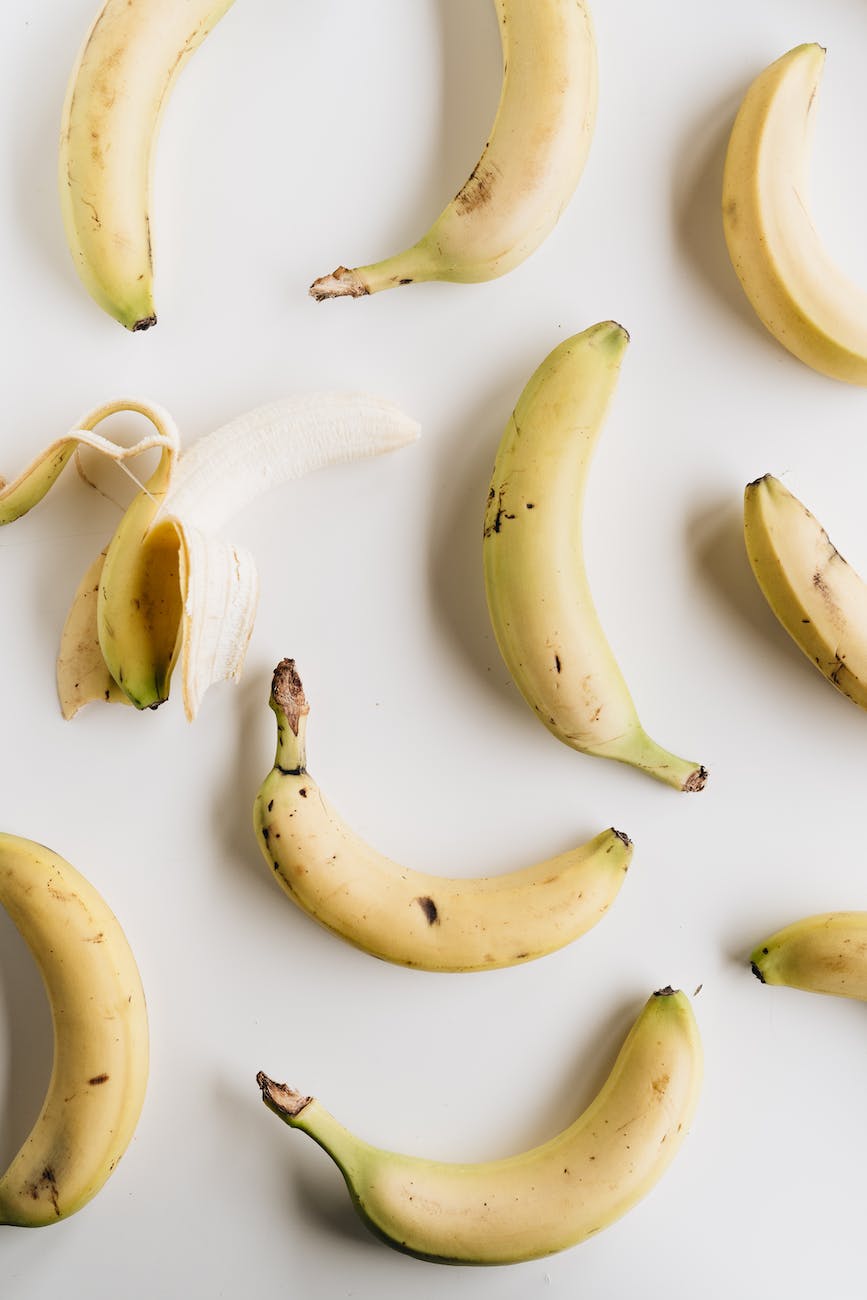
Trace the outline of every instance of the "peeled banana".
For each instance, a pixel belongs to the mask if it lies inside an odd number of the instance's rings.
[[[616,1221],[652,1189],[676,1155],[692,1119],[701,1087],[702,1055],[698,1029],[686,995],[666,988],[653,995],[634,1024],[602,1089],[584,1113],[559,1135],[522,1154],[481,1164],[444,1163],[390,1152],[370,1145],[345,1129],[318,1101],[259,1074],[257,1078],[266,1105],[287,1124],[309,1134],[336,1163],[345,1180],[355,1209],[372,1233],[396,1250],[441,1263],[496,1265],[530,1260],[569,1248]]]
[[[254,410],[199,440],[190,451],[180,454],[180,436],[170,416],[161,408],[143,401],[117,400],[85,416],[78,427],[55,443],[11,484],[0,486],[0,524],[12,522],[40,501],[80,445],[124,462],[153,447],[160,450],[159,464],[125,513],[107,549],[88,567],[65,625],[58,660],[58,689],[64,716],[69,717],[91,699],[116,700],[119,692],[139,709],[156,707],[166,700],[176,662],[182,665],[184,706],[188,718],[195,718],[203,693],[213,682],[240,677],[256,611],[259,584],[253,556],[216,536],[222,523],[268,489],[322,467],[393,451],[418,438],[418,425],[393,404],[367,395],[325,393],[285,399]],[[154,433],[123,449],[92,431],[107,416],[123,410],[136,411],[152,421]]]
[[[155,325],[150,199],[155,144],[163,109],[182,65],[229,8],[231,0],[106,0],[88,33],[71,74],[63,112],[60,148],[60,198],[67,238],[78,273],[94,300],[121,324],[136,332]]]
[[[148,1029],[144,995],[136,963],[120,925],[98,892],[69,863],[42,845],[8,834],[0,834],[0,904],[8,911],[39,964],[51,1007],[54,1029],[54,1062],[47,1094],[31,1132],[0,1181],[0,1224],[28,1227],[48,1226],[78,1211],[101,1189],[127,1148],[136,1127],[144,1099],[148,1073]]]
[[[423,874],[390,861],[361,840],[333,810],[306,769],[306,723],[309,707],[293,660],[283,660],[274,672],[270,702],[277,719],[278,742],[274,767],[260,789],[254,805],[254,829],[265,860],[290,898],[319,923],[366,952],[401,965],[439,971],[464,971],[490,969],[524,962],[556,950],[576,938],[597,923],[616,897],[632,857],[632,843],[624,833],[608,829],[583,846],[536,865],[497,877],[462,879]]]
[[[752,971],[763,983],[788,986],[799,989],[867,1001],[867,912],[831,912],[802,919],[777,932],[756,947],[751,956]]]
[[[573,193],[585,165],[593,133],[597,99],[596,44],[590,13],[585,0],[495,0],[503,51],[503,83],[499,107],[485,150],[465,184],[424,236],[408,250],[375,264],[351,269],[343,267],[315,281],[309,292],[317,301],[341,296],[360,297],[399,285],[430,280],[477,282],[499,277],[525,260],[551,232]]]
[[[863,708],[867,708],[867,586],[838,552],[817,520],[781,482],[769,474],[746,486],[744,502],[744,526],[746,547],[752,570],[773,612],[801,650],[840,692]]]
[[[563,342],[538,368],[523,392],[500,443],[488,495],[483,534],[484,573],[488,607],[497,643],[512,677],[530,707],[556,737],[574,749],[631,764],[682,791],[701,791],[708,775],[704,767],[663,750],[642,728],[627,686],[598,619],[584,565],[582,531],[583,501],[592,453],[616,384],[629,337],[621,325],[609,320]]]
[[[867,384],[867,295],[846,278],[829,256],[814,227],[807,202],[808,166],[818,91],[827,51],[818,44],[801,44],[773,63],[754,80],[741,104],[730,137],[724,171],[722,207],[725,235],[732,262],[747,296],[762,322],[784,347],[809,366],[833,378],[861,385]]]

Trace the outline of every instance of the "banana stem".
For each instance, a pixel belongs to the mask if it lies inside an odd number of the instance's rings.
[[[302,683],[293,659],[284,659],[275,668],[272,681],[270,705],[277,718],[277,746],[275,766],[284,772],[297,774],[306,770],[306,723],[309,706],[305,696]]]
[[[679,757],[663,748],[642,730],[638,734],[632,733],[627,740],[592,748],[590,752],[630,764],[678,790],[685,792],[697,792],[704,788],[708,775],[707,769],[696,763]]]
[[[367,1145],[353,1135],[341,1124],[313,1097],[303,1095],[285,1084],[278,1084],[261,1071],[256,1076],[264,1104],[286,1124],[307,1133],[331,1158],[344,1176],[351,1194],[353,1190],[352,1179],[357,1172],[359,1155]]]

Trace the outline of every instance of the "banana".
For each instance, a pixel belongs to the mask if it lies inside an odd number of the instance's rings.
[[[701,1086],[702,1054],[697,1024],[686,996],[667,987],[652,996],[635,1022],[602,1089],[584,1113],[558,1136],[522,1154],[480,1164],[441,1163],[379,1149],[349,1133],[316,1099],[302,1095],[260,1073],[257,1078],[266,1105],[287,1124],[309,1134],[336,1163],[344,1177],[355,1208],[369,1230],[395,1249],[436,1262],[487,1265],[514,1263],[534,1259],[571,1247],[616,1221],[650,1191],[676,1155],[693,1116]]]
[[[51,1006],[54,1029],[54,1063],[45,1101],[30,1134],[0,1180],[0,1224],[28,1227],[48,1226],[78,1211],[101,1189],[130,1143],[144,1101],[148,1072],[148,1029],[144,995],[136,963],[120,925],[98,892],[69,863],[42,845],[8,834],[0,834],[0,904],[6,908],[38,962]]]
[[[309,292],[317,301],[340,296],[360,297],[399,285],[431,280],[478,282],[500,277],[524,261],[551,232],[575,190],[588,156],[595,120],[597,97],[597,65],[595,37],[586,0],[495,0],[501,35],[504,73],[500,103],[486,148],[469,178],[425,235],[407,251],[372,265],[349,269],[343,266],[314,282]]]
[[[624,833],[608,829],[581,847],[547,861],[498,877],[455,879],[418,873],[387,859],[358,838],[330,806],[306,769],[306,724],[309,707],[293,660],[283,660],[274,672],[270,703],[276,716],[278,737],[275,765],[258,792],[254,808],[254,829],[264,858],[289,897],[320,924],[365,951],[396,964],[436,971],[464,971],[490,969],[525,962],[560,948],[596,924],[617,895],[632,857],[632,843]]]
[[[181,67],[231,5],[229,0],[106,0],[88,33],[71,75],[63,112],[60,148],[60,196],[67,239],[79,276],[97,304],[130,330],[144,330],[155,324],[150,212],[150,192],[155,144],[162,112]]]
[[[585,572],[582,541],[582,504],[592,453],[616,384],[629,336],[621,326],[609,320],[563,342],[537,369],[521,396],[498,448],[487,504],[483,540],[484,575],[489,613],[500,652],[525,700],[553,735],[576,750],[629,763],[682,791],[702,790],[708,776],[705,768],[662,749],[643,730],[624,679],[600,625]]]
[[[58,692],[64,716],[70,717],[90,699],[117,700],[119,692],[139,709],[158,707],[167,697],[176,662],[182,665],[184,707],[188,719],[194,719],[204,693],[212,683],[240,677],[255,617],[259,582],[253,556],[216,536],[218,527],[268,489],[321,468],[393,451],[418,438],[419,426],[392,403],[362,394],[313,394],[280,400],[255,409],[201,439],[188,451],[180,454],[180,436],[169,414],[154,404],[121,398],[87,415],[77,428],[54,443],[9,485],[0,481],[0,525],[14,521],[39,502],[80,447],[89,447],[122,464],[147,450],[160,450],[157,468],[128,507],[107,549],[87,568],[65,623],[57,665]],[[127,449],[92,431],[107,416],[126,409],[149,418],[155,430]]]
[[[867,384],[867,295],[847,280],[829,256],[814,227],[806,201],[808,164],[813,133],[815,108],[826,52],[819,44],[801,44],[770,65],[751,84],[737,114],[728,145],[724,171],[722,206],[725,236],[732,263],[749,300],[762,322],[784,347],[809,366],[836,379],[862,385]]]
[[[867,1001],[867,912],[832,912],[802,919],[784,928],[757,946],[751,956],[752,970],[760,982]]]
[[[744,502],[744,530],[748,558],[760,587],[777,618],[803,652],[839,691],[863,708],[867,708],[867,586],[840,555],[815,517],[774,477],[767,475],[746,486]]]

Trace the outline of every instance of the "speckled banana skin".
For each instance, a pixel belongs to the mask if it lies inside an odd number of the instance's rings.
[[[0,1225],[33,1227],[48,1226],[77,1212],[101,1189],[127,1148],[135,1130],[143,1104],[148,1074],[148,1028],[144,994],[136,963],[120,925],[97,890],[67,862],[44,846],[9,834],[0,834],[0,904],[6,909],[33,953],[44,979],[54,1025],[54,1062],[47,1094],[31,1132],[0,1181]]]
[[[304,1096],[260,1073],[258,1080],[266,1105],[286,1123],[310,1135],[337,1163],[359,1216],[376,1236],[397,1250],[441,1263],[495,1265],[527,1261],[572,1247],[616,1221],[653,1188],[675,1157],[691,1123],[702,1083],[702,1051],[696,1022],[686,995],[668,988],[653,995],[634,1024],[603,1087],[585,1111],[566,1129],[546,1143],[517,1155],[481,1164],[448,1164],[376,1148],[347,1131],[315,1098]]]

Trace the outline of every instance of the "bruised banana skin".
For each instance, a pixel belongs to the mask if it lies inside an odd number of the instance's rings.
[[[521,396],[498,448],[488,497],[483,534],[484,575],[488,607],[498,647],[519,691],[544,725],[563,743],[582,752],[628,763],[683,792],[703,789],[707,776],[705,768],[665,750],[646,734],[596,612],[585,568],[583,550],[583,503],[592,455],[616,384],[629,336],[621,326],[609,320],[563,342],[537,369]]]
[[[754,575],[773,612],[792,639],[831,684],[861,708],[867,708],[867,586],[852,567],[842,558],[817,520],[779,480],[767,474],[746,487],[744,501],[744,533],[747,552]]]
[[[139,331],[155,325],[150,208],[151,174],[160,119],[175,80],[185,62],[231,5],[232,0],[106,0],[90,29],[72,72],[63,111],[59,171],[61,206],[68,242],[78,274],[94,300],[109,314],[130,330]]]
[[[254,804],[254,828],[263,856],[286,894],[315,920],[355,946],[383,960],[432,971],[476,971],[523,963],[561,948],[598,922],[616,897],[632,858],[632,844],[626,835],[610,828],[580,847],[548,861],[497,877],[460,879],[430,875],[408,869],[384,857],[361,840],[333,810],[306,769],[306,725],[308,706],[293,660],[284,660],[275,670],[270,703],[277,719],[278,741],[275,766],[261,787]]]
[[[867,1001],[867,911],[825,913],[804,918],[777,932],[756,947],[751,956],[751,965],[754,973],[762,983],[787,986],[803,990]]]
[[[502,42],[504,71],[500,105],[484,153],[465,184],[425,235],[412,248],[378,263],[353,269],[342,267],[312,284],[310,294],[318,300],[344,296],[361,297],[395,286],[430,280],[477,282],[499,277],[523,262],[551,232],[576,188],[589,152],[595,121],[598,79],[595,36],[586,0],[495,0]]]
[[[258,1074],[264,1102],[285,1123],[310,1135],[338,1165],[360,1218],[377,1237],[397,1250],[435,1262],[480,1265],[510,1264],[539,1258],[572,1247],[619,1219],[653,1188],[676,1154],[692,1120],[701,1087],[702,1055],[698,1029],[687,997],[668,988],[653,995],[634,1024],[608,1078],[593,1102],[574,1123],[548,1142],[516,1156],[479,1164],[442,1163],[382,1150],[359,1139],[332,1117],[319,1102]]]
[[[23,936],[40,968],[51,1007],[54,1030],[54,1063],[45,1101],[27,1139],[0,1179],[0,1225],[38,1227],[51,1225],[81,1209],[103,1186],[130,1143],[143,1105],[148,1075],[148,1029],[144,995],[136,963],[120,925],[98,892],[68,863],[42,845],[8,834],[0,834],[0,901]]]
[[[807,204],[808,170],[818,92],[827,52],[818,44],[801,44],[774,62],[755,79],[741,104],[730,137],[724,171],[722,207],[725,236],[731,260],[750,303],[767,329],[796,357],[819,372],[845,382],[867,386],[867,295],[848,280],[829,256],[814,227]]]

